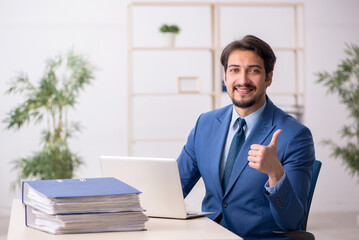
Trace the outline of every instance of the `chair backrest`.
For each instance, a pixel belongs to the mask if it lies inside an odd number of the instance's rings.
[[[319,174],[322,164],[319,160],[315,160],[314,164],[313,173],[310,186],[310,189],[307,201],[307,207],[306,216],[303,222],[302,226],[302,230],[304,230],[305,231],[307,227],[307,223],[310,209],[311,203],[313,196],[315,188]]]

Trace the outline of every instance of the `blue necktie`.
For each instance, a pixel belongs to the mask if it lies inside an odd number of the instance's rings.
[[[243,128],[243,127],[246,123],[244,119],[240,118],[238,118],[239,128],[232,140],[230,148],[228,154],[225,166],[223,175],[222,184],[223,192],[227,191],[226,190],[227,185],[229,181],[232,170],[239,152],[244,142],[245,138],[245,134]]]

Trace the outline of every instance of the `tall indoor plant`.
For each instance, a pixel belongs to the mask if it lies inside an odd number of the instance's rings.
[[[85,57],[71,50],[67,53],[62,55],[58,55],[51,59],[47,59],[45,72],[38,83],[38,85],[34,85],[29,79],[27,75],[23,73],[17,75],[10,84],[7,94],[20,94],[25,97],[24,101],[10,111],[4,121],[7,125],[7,129],[19,129],[26,123],[32,122],[36,123],[47,122],[47,127],[42,132],[42,149],[29,156],[17,159],[12,162],[14,170],[18,171],[17,183],[24,179],[49,179],[72,178],[74,170],[82,164],[81,158],[70,150],[69,144],[69,140],[74,134],[80,130],[80,124],[75,122],[69,122],[68,115],[68,108],[74,108],[79,92],[94,79],[94,68]]]
[[[347,140],[345,144],[341,146],[331,140],[326,140],[324,143],[330,146],[332,150],[332,154],[335,158],[342,159],[353,175],[359,177],[359,46],[352,44],[346,44],[346,50],[345,48],[346,58],[337,66],[337,70],[331,73],[325,71],[317,74],[318,79],[317,82],[322,84],[328,88],[328,92],[339,96],[341,101],[346,107],[349,113],[350,124],[344,125],[340,132],[341,137]]]

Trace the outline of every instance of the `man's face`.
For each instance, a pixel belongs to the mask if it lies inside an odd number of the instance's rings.
[[[225,75],[225,84],[229,95],[239,114],[244,117],[257,110],[265,103],[266,88],[271,85],[273,72],[270,72],[266,78],[266,74],[263,59],[256,54],[255,52],[246,50],[235,50],[229,55],[227,69]]]

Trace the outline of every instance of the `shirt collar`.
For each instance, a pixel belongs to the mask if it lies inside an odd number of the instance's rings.
[[[246,134],[247,135],[249,134],[254,127],[258,120],[260,116],[264,110],[267,102],[265,100],[265,102],[262,107],[261,107],[257,110],[244,118],[246,122],[245,128]],[[233,129],[238,128],[238,121],[235,121],[240,117],[235,108],[233,104],[232,117],[231,122],[231,126]]]

